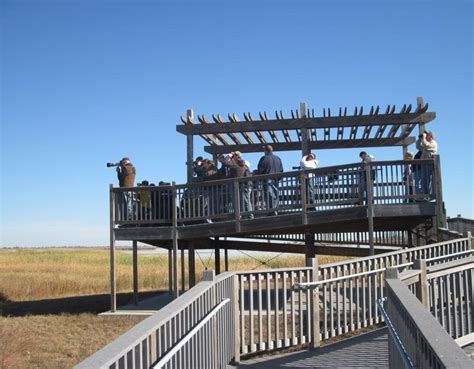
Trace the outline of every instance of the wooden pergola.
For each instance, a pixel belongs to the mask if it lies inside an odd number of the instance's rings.
[[[397,113],[395,105],[390,105],[382,112],[379,106],[373,106],[369,109],[355,108],[352,114],[348,113],[347,107],[338,109],[337,114],[332,114],[330,109],[323,109],[323,116],[316,116],[314,109],[309,109],[304,102],[300,103],[300,110],[291,111],[291,118],[285,118],[282,111],[276,111],[273,119],[265,112],[260,112],[257,120],[249,113],[243,113],[243,121],[234,113],[228,114],[228,121],[218,114],[212,115],[212,121],[203,115],[197,115],[197,123],[190,108],[185,117],[180,117],[183,124],[177,125],[176,130],[187,136],[187,178],[189,183],[193,177],[194,136],[201,136],[207,144],[203,149],[215,157],[220,154],[238,151],[244,153],[261,152],[263,145],[270,144],[274,151],[301,151],[304,156],[312,150],[373,147],[388,147],[401,146],[405,152],[408,146],[416,141],[416,137],[410,135],[418,124],[419,132],[423,132],[425,124],[434,120],[436,116],[436,112],[428,112],[428,104],[425,104],[422,97],[418,97],[415,107],[405,103]]]

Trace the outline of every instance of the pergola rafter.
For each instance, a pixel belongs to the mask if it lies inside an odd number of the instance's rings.
[[[205,151],[215,155],[234,151],[249,152],[261,152],[263,144],[272,144],[274,151],[287,151],[300,150],[304,153],[312,149],[333,149],[348,148],[402,146],[406,150],[407,146],[415,142],[415,137],[409,136],[418,124],[422,131],[425,124],[435,120],[436,112],[428,112],[428,104],[424,104],[423,99],[418,97],[415,111],[412,111],[412,104],[404,104],[398,113],[395,105],[388,105],[384,113],[380,114],[380,106],[372,106],[364,112],[363,106],[355,107],[353,114],[349,116],[347,107],[339,107],[337,115],[332,115],[330,108],[324,108],[322,116],[316,117],[313,109],[307,109],[306,104],[302,103],[299,110],[291,110],[291,118],[284,118],[282,111],[275,111],[275,119],[269,118],[266,112],[259,112],[259,120],[254,119],[249,112],[243,114],[245,120],[241,121],[235,113],[228,114],[228,121],[224,121],[220,115],[212,115],[213,124],[204,115],[198,116],[199,125],[192,121],[192,117],[181,118],[183,125],[177,125],[176,130],[180,133],[187,135],[189,143],[193,136],[201,136],[206,142]],[[188,174],[192,174],[192,169],[188,168]],[[188,158],[192,157],[192,153],[188,153]]]

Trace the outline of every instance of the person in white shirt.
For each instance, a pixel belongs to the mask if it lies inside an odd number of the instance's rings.
[[[317,159],[315,154],[311,153],[303,156],[300,162],[300,166],[301,170],[310,170],[315,169],[319,167],[319,160]],[[307,196],[308,204],[315,204],[315,174],[312,172],[308,173],[307,180]]]
[[[436,155],[438,151],[438,146],[435,140],[433,132],[424,132],[421,137],[420,146],[422,152],[421,159],[432,159],[434,155]],[[433,194],[433,167],[430,163],[429,165],[423,165],[421,169],[421,192],[425,195],[425,199],[429,200]]]

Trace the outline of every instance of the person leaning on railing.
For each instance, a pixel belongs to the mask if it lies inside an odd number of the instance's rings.
[[[264,145],[264,151],[265,155],[259,160],[257,172],[259,174],[270,174],[279,173],[283,172],[283,167],[281,159],[276,155],[273,154],[273,147],[270,145]],[[269,178],[264,181],[263,186],[264,196],[266,200],[267,209],[274,211],[269,214],[271,215],[278,215],[277,210],[279,203],[279,178]]]
[[[120,187],[133,187],[135,182],[136,172],[135,168],[128,157],[124,157],[119,163],[116,169]],[[132,192],[128,191],[123,193],[121,201],[119,197],[119,203],[121,203],[120,209],[123,209],[124,204],[126,207],[126,216],[127,220],[132,220],[133,216],[132,211]]]

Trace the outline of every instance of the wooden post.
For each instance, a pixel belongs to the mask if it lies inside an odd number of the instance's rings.
[[[314,349],[320,347],[320,314],[319,303],[320,305],[319,296],[319,288],[315,286],[311,288],[310,300],[311,322],[312,328],[311,330],[312,334],[310,346],[310,349]],[[319,268],[319,263],[317,258],[312,258],[312,282],[318,282],[319,278],[318,274]]]
[[[202,281],[209,281],[213,282],[216,274],[215,273],[213,270],[206,270],[202,272],[204,273],[203,274]]]
[[[236,178],[233,182],[233,187],[234,199],[233,204],[234,208],[236,227],[235,225],[236,232],[240,232],[241,228],[240,220],[241,216],[240,209],[240,198],[239,183],[237,179]]]
[[[399,275],[398,269],[396,268],[389,268],[385,270],[385,279],[398,279]]]
[[[185,285],[186,281],[185,276],[185,256],[184,247],[181,243],[181,261],[180,259],[181,265],[181,290],[183,294],[185,290]]]
[[[305,225],[308,223],[307,220],[307,188],[306,175],[303,170],[300,175],[300,192],[302,211],[302,224]]]
[[[373,210],[373,190],[372,173],[372,168],[370,165],[366,165],[365,168],[366,188],[367,202],[367,207],[368,229],[369,240],[370,252],[370,256],[374,255],[374,233]]]
[[[173,290],[175,298],[179,297],[178,269],[178,240],[177,219],[176,196],[176,185],[174,181],[172,183],[172,229],[173,251]]]
[[[234,274],[233,283],[233,315],[234,337],[234,358],[233,363],[234,365],[239,364],[240,360],[240,324],[239,317],[240,319],[239,308],[239,279],[238,274]]]
[[[193,136],[192,134],[188,134],[186,135],[187,139],[187,163],[186,161],[187,169],[187,181],[188,183],[192,181],[193,179],[193,169],[194,153]],[[188,108],[187,113],[187,118],[191,120],[193,119],[193,110]]]
[[[418,123],[419,130],[419,134],[423,134],[421,133],[425,132],[425,124],[423,123]],[[423,97],[417,97],[417,107],[419,106],[423,107],[424,103],[424,101]]]
[[[216,236],[214,243],[215,250],[214,248],[215,254],[215,271],[216,275],[220,274],[220,252],[218,239]]]
[[[305,233],[305,245],[306,265],[307,267],[311,267],[314,259],[315,254],[314,241],[314,233],[310,232],[306,232],[308,233]]]
[[[136,306],[138,303],[138,248],[137,241],[133,239],[132,243],[133,263],[133,302]]]
[[[472,250],[473,247],[472,242],[472,235],[470,231],[466,231],[462,233],[465,238],[467,238],[467,249]]]
[[[307,155],[310,153],[309,146],[309,138],[308,129],[306,128],[302,128],[300,129],[301,135],[302,155],[303,156]],[[304,120],[307,116],[307,106],[305,102],[301,102],[300,105],[300,117]]]
[[[195,284],[196,279],[195,278],[195,247],[194,242],[195,241],[192,240],[188,241],[188,245],[189,275],[189,288],[192,288]]]
[[[168,250],[168,279],[169,277],[168,285],[169,293],[171,294],[173,290],[173,273],[172,254],[172,248],[171,248],[169,249]]]
[[[429,308],[429,291],[427,279],[427,271],[426,260],[422,259],[414,259],[413,270],[420,270],[419,281],[416,285],[416,296],[422,303],[426,308]]]
[[[229,271],[228,254],[228,250],[226,247],[224,250],[224,254],[225,270],[226,272]]]
[[[444,209],[444,204],[442,188],[441,168],[440,159],[440,155],[435,155],[434,159],[433,183],[434,187],[436,200],[436,206],[437,228],[447,228],[447,224],[446,217]]]
[[[110,308],[111,312],[115,312],[117,307],[116,302],[116,285],[115,262],[115,237],[114,228],[115,206],[115,199],[113,190],[113,186],[111,183],[109,188],[110,216],[110,275],[111,299]]]

